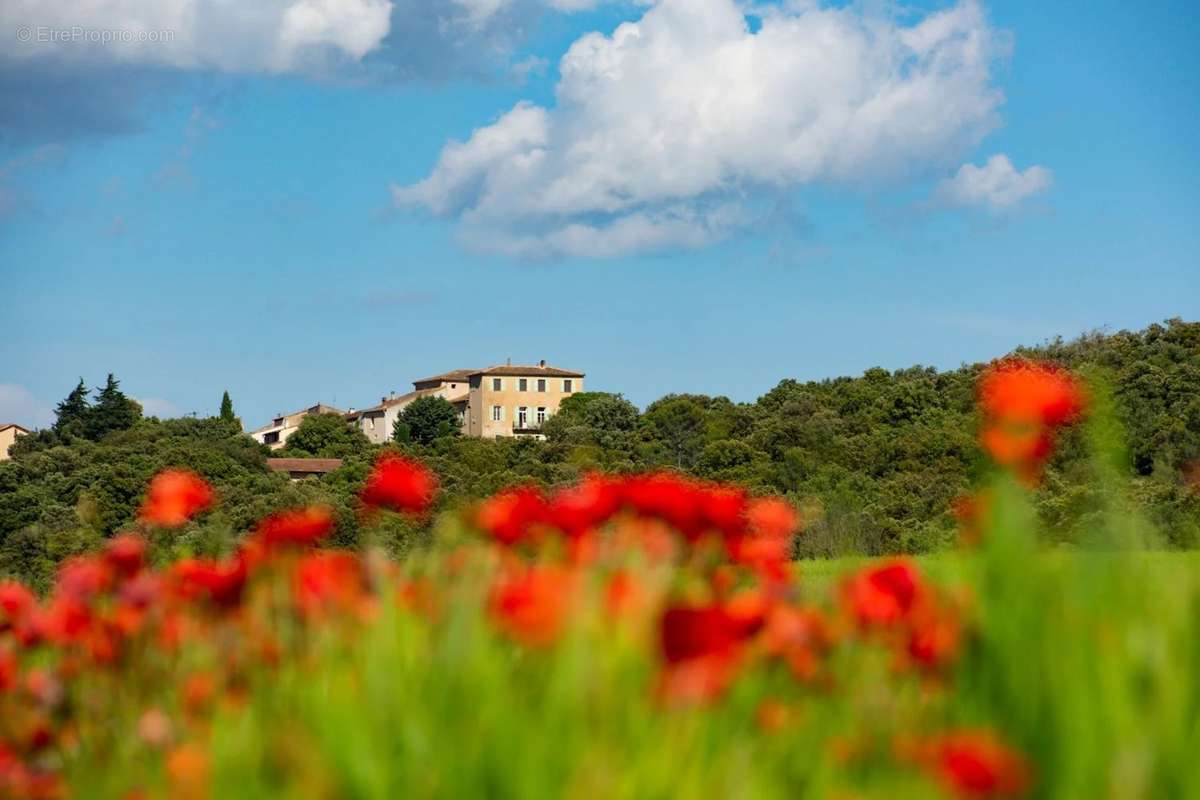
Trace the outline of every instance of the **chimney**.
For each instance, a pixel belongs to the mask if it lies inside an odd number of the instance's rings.
[[[539,361],[539,367],[544,368],[546,367],[546,361],[543,359]]]
[[[506,365],[509,366],[512,364],[511,357],[510,357],[506,359]]]
[[[386,403],[388,399],[386,396],[382,396],[384,397],[381,397],[381,403]]]

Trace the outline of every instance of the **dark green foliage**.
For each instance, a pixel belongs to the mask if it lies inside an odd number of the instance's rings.
[[[394,425],[393,434],[394,441],[401,443],[408,441],[426,445],[432,444],[436,439],[456,436],[460,430],[459,414],[452,405],[444,397],[428,395],[416,399],[403,409]]]
[[[223,394],[220,406],[219,417],[223,421],[231,423],[238,423],[240,428],[240,423],[237,419],[230,396],[226,389]]]
[[[804,383],[785,379],[753,404],[695,395],[672,395],[650,405],[643,415],[619,395],[586,391],[568,399],[543,428],[547,440],[459,438],[457,413],[442,398],[421,398],[401,416],[394,447],[424,460],[440,475],[440,508],[449,508],[521,481],[560,486],[595,468],[617,472],[667,468],[785,495],[801,509],[806,533],[797,539],[797,555],[818,556],[933,551],[952,543],[956,525],[950,505],[992,469],[976,443],[975,386],[982,364],[943,372],[923,367]],[[345,466],[322,479],[293,482],[264,468],[267,451],[224,419],[138,420],[112,380],[105,435],[93,442],[81,433],[91,413],[78,389],[59,406],[64,424],[19,438],[0,468],[0,574],[13,573],[45,586],[58,562],[131,524],[150,476],[169,465],[193,468],[214,483],[220,506],[172,536],[166,553],[221,551],[266,513],[310,502],[330,503],[338,513],[337,543],[357,544],[360,534],[356,496],[379,449],[339,415],[308,416],[279,455],[345,458]],[[1200,459],[1200,324],[1174,320],[1140,332],[1097,335],[1021,351],[1026,356],[1056,360],[1088,377],[1110,400],[1114,425],[1110,475],[1097,475],[1087,454],[1096,447],[1081,425],[1064,431],[1033,501],[1054,545],[1076,546],[1097,518],[1106,497],[1118,496],[1162,532],[1169,547],[1200,547],[1200,491],[1182,478],[1183,469]],[[396,555],[430,538],[429,529],[408,519],[388,517],[377,542]]]
[[[55,407],[56,421],[53,427],[54,432],[58,434],[73,433],[77,435],[83,435],[87,416],[90,409],[88,398],[89,393],[84,381],[81,377],[79,382],[66,398]]]
[[[86,414],[85,421],[85,431],[88,438],[97,441],[112,432],[125,430],[133,426],[141,417],[141,406],[122,393],[119,388],[119,381],[109,372],[105,385],[96,389],[96,401]]]
[[[278,454],[284,457],[344,458],[349,456],[365,454],[370,445],[369,440],[357,426],[348,425],[344,417],[339,414],[309,414],[303,418],[299,427],[287,440],[285,446]]]

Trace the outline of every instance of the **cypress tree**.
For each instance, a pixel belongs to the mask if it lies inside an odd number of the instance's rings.
[[[72,422],[85,423],[90,410],[88,399],[88,391],[84,381],[81,377],[78,384],[65,399],[55,407],[56,420],[53,426],[55,433],[62,434]]]
[[[222,420],[228,422],[236,422],[236,419],[231,399],[227,389],[223,394],[221,402],[219,415]]]
[[[110,372],[104,387],[96,389],[96,402],[87,415],[87,433],[89,438],[96,440],[113,431],[128,429],[134,425],[140,416],[140,407],[120,391],[119,382]]]

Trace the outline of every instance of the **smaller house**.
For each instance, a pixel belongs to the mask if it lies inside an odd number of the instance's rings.
[[[399,396],[394,394],[381,398],[380,404],[367,408],[349,411],[346,416],[349,422],[360,429],[372,443],[381,444],[391,440],[395,423],[402,411],[416,399],[426,396],[441,396],[454,406],[459,413],[461,419],[465,419],[469,390],[469,377],[475,371],[463,369],[413,381],[414,390]]]
[[[300,480],[312,477],[321,477],[341,467],[343,463],[342,459],[328,458],[267,458],[267,465],[268,469],[275,472],[286,472],[292,480]]]
[[[14,423],[0,424],[0,460],[5,460],[10,458],[8,451],[11,446],[15,443],[17,437],[29,434],[29,430],[21,426]]]
[[[328,405],[319,403],[311,407],[287,414],[281,414],[274,418],[271,423],[248,434],[257,441],[268,446],[273,450],[283,447],[286,441],[298,428],[305,417],[312,414],[341,414],[345,412]]]

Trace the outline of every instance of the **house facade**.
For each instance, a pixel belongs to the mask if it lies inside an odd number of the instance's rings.
[[[396,422],[405,408],[419,398],[433,396],[444,398],[458,411],[462,435],[492,438],[500,436],[540,436],[543,423],[558,410],[563,400],[584,389],[584,373],[547,365],[544,360],[535,365],[514,365],[510,363],[481,369],[459,369],[413,381],[413,391],[399,395],[392,393],[381,398],[380,403],[366,408],[349,410],[343,414],[348,423],[360,429],[371,443],[382,444],[392,440]],[[250,433],[255,439],[275,449],[280,448],[309,413],[344,413],[325,405],[319,404],[301,411],[276,417],[271,424]]]
[[[429,396],[443,397],[458,409],[461,419],[465,419],[468,396],[468,380],[474,370],[456,370],[450,372],[418,380],[413,382],[414,390],[403,395],[392,395],[381,398],[380,404],[359,410],[350,410],[346,415],[348,421],[360,429],[372,443],[382,444],[392,439],[395,423],[403,409],[420,397]]]
[[[21,426],[14,423],[0,424],[0,460],[5,460],[10,458],[8,451],[15,442],[18,437],[29,433],[30,431]]]
[[[268,446],[273,450],[281,449],[288,439],[298,428],[305,417],[312,414],[343,414],[344,412],[331,406],[320,403],[305,409],[287,414],[281,414],[274,418],[271,423],[248,434],[257,441]]]
[[[583,390],[584,373],[550,366],[543,361],[531,366],[506,364],[474,372],[469,377],[469,397],[464,424],[464,433],[471,436],[489,438],[501,436],[539,436],[542,424],[558,410],[563,400]]]

